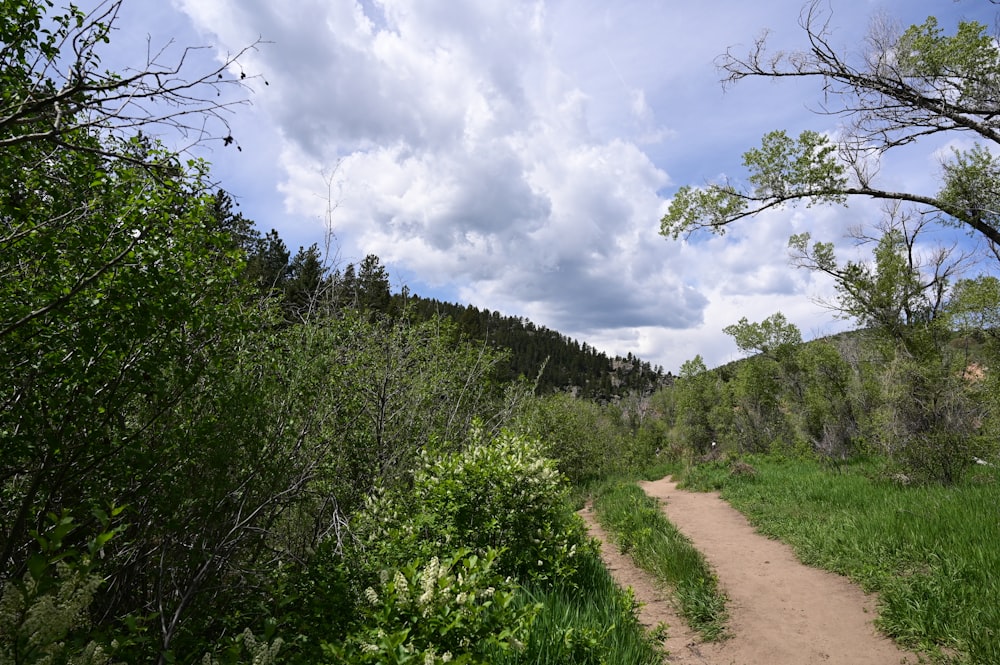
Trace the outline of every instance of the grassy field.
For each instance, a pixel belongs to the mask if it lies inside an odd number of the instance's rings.
[[[623,552],[629,554],[638,566],[651,573],[662,585],[671,590],[681,614],[707,640],[719,639],[724,631],[726,614],[724,597],[718,589],[716,579],[703,557],[663,514],[657,501],[649,497],[636,485],[629,483],[610,483],[598,491],[594,499],[594,507],[599,521],[611,534],[615,545]]]
[[[682,481],[691,489],[718,489],[733,506],[742,511],[761,532],[789,543],[803,562],[847,575],[867,590],[880,594],[878,626],[907,646],[925,649],[943,661],[982,664],[1000,664],[1000,473],[985,467],[958,486],[904,486],[882,476],[874,464],[856,463],[828,469],[813,461],[758,457],[745,459],[757,470],[756,475],[731,476],[728,463],[716,462],[692,467]]]

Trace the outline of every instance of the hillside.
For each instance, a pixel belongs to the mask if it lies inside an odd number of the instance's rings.
[[[591,346],[519,316],[508,316],[486,308],[447,302],[413,294],[405,286],[400,292],[391,293],[389,271],[376,254],[369,254],[361,262],[333,270],[328,268],[317,245],[302,248],[293,256],[275,229],[263,235],[253,228],[253,224],[236,211],[229,195],[222,191],[216,194],[214,212],[218,225],[237,238],[248,256],[247,272],[262,294],[279,298],[290,322],[300,322],[305,315],[351,309],[392,317],[405,316],[415,321],[425,321],[434,316],[444,316],[456,322],[462,333],[470,338],[510,352],[509,367],[500,380],[538,379],[538,393],[566,392],[601,402],[609,402],[630,394],[650,395],[658,389],[673,382],[673,375],[633,355],[610,357]]]
[[[509,372],[502,379],[531,378],[538,377],[538,392],[544,394],[562,391],[605,403],[632,393],[647,395],[672,382],[673,375],[632,355],[610,357],[591,346],[543,326],[538,326],[524,317],[506,316],[497,311],[405,294],[395,294],[393,298],[395,311],[405,311],[422,320],[438,315],[452,319],[469,338],[482,341],[510,352]]]

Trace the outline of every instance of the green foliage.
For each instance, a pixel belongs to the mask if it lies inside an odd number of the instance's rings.
[[[228,645],[220,651],[205,654],[200,661],[201,665],[274,665],[285,662],[278,657],[284,645],[282,637],[272,637],[273,625],[269,625],[265,635],[261,637],[255,634],[248,628],[232,639]]]
[[[736,189],[728,185],[699,188],[688,186],[680,187],[672,199],[667,212],[661,220],[661,234],[675,240],[701,227],[709,228],[718,234],[724,234],[726,225],[730,220],[744,216],[747,212],[747,201]]]
[[[959,220],[993,229],[1000,229],[1000,164],[1000,159],[994,157],[988,149],[978,144],[968,151],[953,150],[953,159],[943,164],[943,186],[938,196],[945,211]]]
[[[789,239],[794,265],[827,274],[834,279],[839,301],[830,307],[840,316],[856,321],[859,326],[876,330],[890,339],[901,342],[911,340],[914,326],[925,323],[936,317],[940,308],[941,294],[948,288],[948,277],[961,263],[961,259],[951,264],[947,264],[948,250],[939,250],[934,259],[931,274],[925,276],[914,246],[923,227],[919,223],[915,229],[907,229],[908,218],[894,213],[883,226],[884,232],[877,240],[872,261],[852,261],[842,266],[838,265],[831,243],[815,243],[812,249],[808,248],[809,233],[794,235]]]
[[[782,131],[774,131],[764,136],[761,146],[744,153],[743,162],[748,171],[749,188],[743,189],[728,183],[698,188],[683,186],[676,192],[661,222],[660,234],[674,239],[702,228],[723,234],[728,223],[783,204],[804,200],[809,205],[820,203],[842,203],[846,200],[843,191],[847,184],[844,165],[837,160],[837,148],[826,136],[812,131],[804,131],[796,141]]]
[[[700,355],[682,364],[679,377],[673,387],[675,418],[674,424],[676,428],[675,437],[696,454],[702,455],[708,452],[718,437],[715,426],[710,416],[711,405],[718,403],[718,384],[715,376],[707,371]]]
[[[578,551],[589,546],[581,519],[567,510],[567,484],[552,461],[543,456],[539,442],[504,431],[491,439],[475,431],[467,448],[457,453],[421,453],[410,487],[397,491],[381,490],[372,496],[353,524],[366,570],[376,571],[417,559],[439,556],[459,545],[481,553],[490,548],[500,551],[496,566],[499,573],[533,584],[572,583],[577,569]]]
[[[800,373],[792,392],[798,396],[797,421],[798,436],[811,443],[813,449],[826,457],[844,457],[852,452],[858,429],[855,413],[854,404],[863,394],[852,380],[852,368],[833,344],[825,341],[818,341],[801,347],[797,356]]]
[[[751,352],[756,352],[764,354],[777,353],[783,349],[801,343],[802,339],[800,332],[794,324],[789,323],[781,312],[777,312],[760,323],[749,323],[746,317],[741,318],[738,324],[727,326],[722,331],[732,337],[740,350],[746,353]]]
[[[899,72],[908,79],[908,83],[918,89],[930,90],[939,95],[949,93],[953,104],[975,108],[995,100],[997,85],[1000,80],[1000,62],[993,37],[988,34],[988,26],[974,21],[960,21],[956,33],[950,36],[944,34],[935,17],[931,16],[922,24],[910,26],[899,38],[896,45]]]
[[[759,355],[739,364],[730,386],[733,404],[733,431],[738,450],[745,452],[757,452],[774,448],[778,449],[794,444],[786,407],[788,385],[799,370],[795,361],[796,345],[802,344],[799,329],[779,312],[758,323],[750,323],[744,316],[738,324],[725,327],[724,332],[733,337],[742,352],[757,351]]]
[[[595,497],[594,507],[601,524],[611,532],[614,541],[621,551],[630,555],[637,565],[653,574],[659,582],[672,590],[681,613],[706,641],[723,638],[726,617],[725,596],[718,588],[716,578],[703,557],[664,515],[657,501],[651,498],[636,485],[627,483],[615,483],[604,487]]]
[[[532,621],[540,608],[536,605],[520,605],[515,602],[517,588],[510,577],[504,578],[493,569],[498,551],[488,547],[481,556],[460,547],[445,559],[432,558],[422,565],[412,562],[391,574],[385,570],[379,585],[364,590],[365,601],[356,619],[360,629],[352,632],[342,644],[324,643],[323,650],[336,663],[485,663],[484,655],[499,650],[522,649]]]
[[[495,375],[507,357],[502,352],[464,340],[452,322],[438,318],[412,323],[405,319],[391,319],[359,312],[346,312],[339,319],[315,323],[330,332],[329,347],[336,360],[329,379],[336,385],[341,405],[336,414],[323,426],[338,463],[331,479],[342,504],[353,511],[379,482],[390,485],[400,481],[417,463],[418,454],[431,441],[443,441],[460,448],[475,419],[482,418],[489,428],[499,428],[522,397],[518,392],[505,392]]]
[[[637,623],[631,598],[619,590],[602,565],[579,520],[566,501],[567,486],[552,461],[543,458],[538,442],[506,432],[490,437],[480,430],[472,434],[467,450],[421,454],[410,484],[376,492],[352,522],[353,539],[339,552],[331,539],[321,546],[309,569],[292,581],[279,625],[291,636],[290,662],[315,663],[325,657],[312,646],[324,641],[324,656],[337,662],[470,662],[474,663],[657,662],[656,648]]]
[[[285,270],[283,306],[289,321],[307,321],[314,316],[327,313],[330,309],[331,287],[318,245],[314,243],[308,248],[300,248]]]
[[[984,275],[973,279],[959,280],[953,287],[946,313],[949,318],[949,325],[966,334],[986,333],[992,335],[1000,333],[1000,278],[988,275]]]
[[[559,471],[565,475],[573,486],[582,487],[598,479],[633,472],[642,466],[652,457],[656,444],[655,439],[641,440],[631,432],[621,412],[614,407],[602,406],[591,401],[562,394],[557,394],[534,399],[527,403],[518,415],[515,427],[542,442],[546,456],[556,460]]]
[[[122,509],[113,507],[109,513],[96,507],[93,512],[99,524],[99,532],[86,542],[86,550],[82,552],[69,545],[79,527],[69,514],[48,515],[48,524],[43,531],[33,533],[38,549],[30,557],[27,570],[19,580],[9,579],[4,583],[0,597],[0,659],[5,662],[29,665],[33,663],[66,663],[72,665],[102,665],[109,662],[112,646],[90,639],[90,623],[88,611],[104,579],[98,572],[97,559],[103,556],[105,548],[123,528],[111,524],[120,517]]]
[[[838,192],[846,185],[845,169],[843,164],[837,160],[837,148],[825,135],[812,131],[803,131],[796,141],[780,130],[771,132],[763,137],[761,147],[750,150],[743,155],[743,164],[748,170],[748,181],[753,185],[752,196],[756,199],[806,198],[810,203],[825,202],[843,202],[843,196]]]
[[[786,450],[793,444],[785,407],[784,394],[785,387],[781,364],[772,358],[764,356],[757,356],[740,363],[729,385],[732,394],[734,435],[738,450],[742,452],[764,452],[771,450],[778,452]]]
[[[977,458],[988,457],[996,450],[996,443],[982,427],[986,413],[981,386],[966,379],[960,367],[943,364],[920,363],[906,357],[898,357],[888,367],[883,379],[883,403],[874,416],[880,425],[877,442],[901,467],[902,472],[912,481],[934,481],[949,485],[958,481],[974,465]]]

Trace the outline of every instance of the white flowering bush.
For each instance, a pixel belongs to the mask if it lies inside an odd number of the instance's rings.
[[[4,585],[0,599],[0,662],[33,664],[70,663],[93,665],[107,663],[109,659],[100,646],[92,641],[77,645],[67,643],[67,639],[74,631],[87,626],[87,611],[95,593],[103,581],[101,577],[88,572],[89,564],[73,566],[64,562],[54,564],[55,571],[51,579],[44,585],[27,573],[18,583],[8,582]]]
[[[494,569],[497,551],[489,549],[481,556],[466,549],[460,549],[451,557],[444,559],[433,557],[421,565],[412,563],[394,571],[383,570],[379,583],[364,590],[364,600],[359,609],[358,627],[342,644],[323,644],[323,651],[334,663],[412,664],[427,665],[473,663],[483,662],[485,654],[522,647],[538,607],[515,602],[516,584],[509,578],[503,578]]]
[[[87,542],[86,553],[63,545],[79,527],[70,515],[49,513],[47,529],[33,534],[39,549],[27,559],[27,570],[21,577],[5,581],[0,592],[0,663],[15,663],[22,665],[107,665],[112,659],[103,646],[90,638],[89,608],[104,580],[96,570],[95,561],[102,553],[102,549],[121,529],[111,527],[112,519],[119,515],[123,509],[112,507],[110,514],[94,508],[94,515],[102,523],[99,533]]]
[[[285,641],[279,637],[272,637],[268,630],[263,637],[256,636],[251,629],[247,628],[234,638],[226,650],[221,654],[210,652],[205,654],[201,660],[201,665],[275,665],[280,662],[279,655]]]
[[[362,557],[370,571],[420,558],[426,559],[463,546],[481,552],[491,548],[498,551],[497,570],[502,574],[530,584],[572,584],[578,569],[581,549],[592,547],[581,520],[567,505],[567,480],[558,472],[554,461],[543,456],[539,442],[505,431],[490,439],[475,430],[466,450],[436,455],[423,453],[413,476],[413,485],[407,491],[377,492],[353,524],[360,541]]]

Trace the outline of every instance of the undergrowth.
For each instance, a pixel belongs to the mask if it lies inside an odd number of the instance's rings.
[[[524,590],[520,599],[525,603],[533,603],[540,607],[523,650],[499,651],[491,662],[501,665],[562,665],[569,662],[578,665],[659,665],[663,660],[662,647],[653,636],[648,635],[637,619],[635,602],[630,592],[619,588],[594,550],[588,550],[582,557],[577,589],[566,585],[548,589]]]
[[[612,483],[600,490],[595,496],[594,505],[598,520],[611,533],[614,542],[622,552],[630,555],[637,565],[650,573],[663,585],[672,591],[680,612],[692,627],[700,633],[705,640],[717,640],[723,637],[726,617],[725,598],[718,588],[717,580],[704,558],[664,515],[657,501],[632,483]]]

